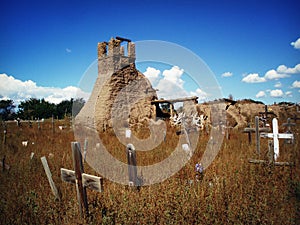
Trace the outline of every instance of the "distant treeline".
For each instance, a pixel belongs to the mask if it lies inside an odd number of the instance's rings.
[[[66,100],[63,101],[58,104],[50,103],[44,99],[29,98],[31,99],[19,102],[18,108],[12,100],[0,100],[0,120],[12,120],[18,118],[26,120],[42,119],[42,118],[46,119],[54,116],[55,118],[62,119],[66,117],[75,116],[79,113],[80,109],[84,106],[85,102],[82,98]]]

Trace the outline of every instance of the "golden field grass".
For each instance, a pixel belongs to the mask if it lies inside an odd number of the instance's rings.
[[[80,219],[76,195],[76,190],[74,185],[61,181],[60,174],[60,168],[72,169],[71,142],[75,140],[72,129],[59,130],[57,126],[67,121],[55,121],[56,128],[53,134],[50,121],[45,121],[39,131],[36,123],[30,128],[25,122],[20,129],[15,123],[9,123],[7,128],[6,143],[3,143],[3,127],[1,127],[1,139],[0,158],[6,157],[6,163],[11,167],[9,171],[0,172],[0,224],[299,224],[300,218],[300,170],[299,166],[300,154],[299,136],[300,122],[293,129],[296,137],[294,145],[286,144],[280,139],[280,156],[279,161],[293,161],[294,166],[277,166],[250,164],[247,159],[257,157],[255,151],[255,141],[249,146],[247,135],[238,130],[232,130],[229,141],[224,138],[221,149],[212,164],[205,170],[203,180],[198,182],[194,181],[194,167],[196,162],[200,160],[204,152],[209,136],[200,133],[198,145],[192,158],[178,173],[161,183],[142,187],[139,191],[104,179],[104,189],[102,193],[87,190],[90,215],[87,219]],[[137,160],[139,165],[150,165],[166,157],[172,152],[173,146],[177,144],[178,137],[175,133],[175,129],[169,127],[167,133],[167,140],[154,150],[146,154],[137,152]],[[126,162],[125,147],[119,143],[110,130],[107,134],[101,134],[101,139],[109,151],[120,160]],[[50,188],[40,157],[46,156],[55,183],[61,194],[61,200],[55,200]],[[262,158],[267,155],[267,139],[261,139]],[[89,165],[85,163],[85,172],[99,176]],[[21,145],[24,139],[29,141],[27,148]],[[31,152],[34,152],[34,158],[30,159]]]

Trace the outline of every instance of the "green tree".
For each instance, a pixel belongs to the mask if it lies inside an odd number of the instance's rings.
[[[16,105],[15,107],[13,100],[1,100],[0,103],[0,118],[3,120],[13,119],[15,116],[15,109]]]
[[[48,102],[43,99],[30,98],[29,100],[23,101],[22,101],[18,107],[19,108],[18,115],[20,118],[25,119],[47,118],[49,118],[53,115],[55,115],[56,105]]]

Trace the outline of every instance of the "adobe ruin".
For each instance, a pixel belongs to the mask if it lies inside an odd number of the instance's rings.
[[[150,81],[140,72],[135,68],[135,44],[128,39],[118,38],[113,38],[108,42],[104,42],[98,43],[98,76],[94,85],[93,90],[89,99],[76,117],[76,123],[88,127],[95,128],[99,131],[103,131],[113,126],[114,115],[118,116],[121,123],[124,123],[124,126],[128,126],[134,124],[145,124],[150,119],[155,117],[154,109],[151,103],[152,100],[157,99],[156,91],[152,87]],[[122,42],[126,42],[126,46],[121,46]],[[138,100],[138,96],[144,96]],[[128,52],[124,52],[126,48]]]

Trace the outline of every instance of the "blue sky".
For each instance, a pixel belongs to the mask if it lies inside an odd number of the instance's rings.
[[[277,1],[132,1],[13,1],[1,1],[0,27],[1,31],[0,42],[0,97],[18,100],[30,97],[44,97],[49,100],[72,97],[83,75],[89,66],[97,57],[97,43],[118,36],[128,37],[134,41],[151,40],[161,40],[175,43],[190,50],[200,57],[212,71],[221,87],[223,96],[228,97],[230,93],[236,99],[250,98],[262,101],[268,104],[283,101],[300,102],[300,94],[300,62],[300,31],[300,3],[291,0]],[[164,77],[164,70],[171,70],[172,68],[158,68],[152,67],[160,71],[160,78]],[[184,87],[188,88],[187,80]],[[196,90],[186,90],[190,93]]]

